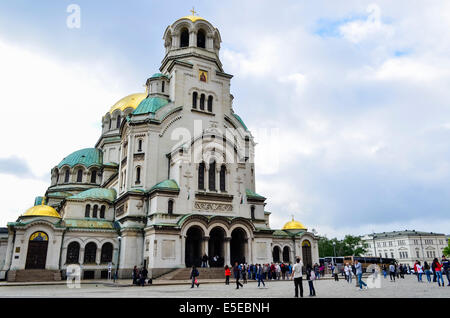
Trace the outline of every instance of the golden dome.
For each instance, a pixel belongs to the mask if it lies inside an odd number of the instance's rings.
[[[188,19],[192,21],[192,22],[196,22],[198,20],[203,20],[207,21],[203,18],[198,16],[193,15],[189,15],[189,16],[182,17],[181,19]]]
[[[127,96],[121,99],[112,106],[109,112],[112,114],[114,111],[118,109],[118,110],[123,111],[127,108],[130,107],[134,109],[139,105],[141,101],[147,97],[147,93],[136,93]]]
[[[37,205],[32,207],[26,211],[23,215],[24,216],[46,216],[51,217],[62,218],[61,217],[57,211],[52,207],[47,205]]]
[[[294,220],[294,218],[292,218],[292,221],[287,222],[282,229],[283,230],[307,230],[307,229],[304,225],[299,222]]]

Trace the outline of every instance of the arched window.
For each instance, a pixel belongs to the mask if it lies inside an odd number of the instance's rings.
[[[138,141],[138,152],[142,152],[142,147],[143,141],[144,140],[140,139]]]
[[[222,192],[226,191],[226,183],[225,179],[226,175],[226,169],[225,165],[222,165],[220,171],[220,191],[222,191]]]
[[[109,119],[109,130],[111,130],[112,123],[112,119]]]
[[[79,258],[80,246],[78,242],[72,242],[68,245],[67,249],[66,264],[75,264],[79,263]]]
[[[168,203],[168,214],[171,215],[173,214],[173,206],[174,202],[173,200],[169,200]]]
[[[93,218],[97,218],[97,216],[98,206],[96,205],[95,204],[93,208],[93,212],[92,216]]]
[[[208,98],[207,107],[208,111],[211,112],[212,112],[213,102],[213,96],[210,95]]]
[[[90,182],[92,183],[96,183],[96,178],[97,172],[96,170],[92,170],[91,173],[91,178]]]
[[[60,171],[56,170],[56,184],[58,184],[59,180],[59,172]]]
[[[181,33],[180,40],[180,47],[188,47],[189,45],[189,31],[185,28],[184,28]]]
[[[116,127],[116,128],[120,128],[121,120],[121,118],[120,113],[117,118]]]
[[[163,80],[162,83],[161,91],[164,93],[165,86],[165,82]]]
[[[195,110],[197,108],[197,104],[198,94],[197,92],[193,92],[193,95],[192,106]]]
[[[199,190],[203,190],[205,189],[204,180],[205,166],[204,162],[202,162],[199,164],[198,175],[198,188]]]
[[[70,174],[70,172],[68,168],[65,172],[65,177],[64,182],[67,183],[69,182]]]
[[[107,263],[112,262],[113,246],[111,243],[107,242],[108,243],[103,244],[101,251],[101,263]]]
[[[254,220],[255,220],[255,206],[251,206],[251,219]]]
[[[203,94],[201,94],[200,101],[200,110],[204,110],[205,102],[205,95]]]
[[[100,218],[104,219],[105,217],[105,213],[106,209],[105,205],[102,205],[100,211]]]
[[[205,48],[206,40],[205,32],[201,29],[197,32],[197,47]]]
[[[140,183],[141,172],[141,168],[139,167],[137,167],[136,170],[136,179],[135,183],[138,184]]]
[[[214,161],[210,163],[209,168],[209,173],[208,177],[209,181],[209,190],[215,191],[216,189],[216,168],[216,162]]]
[[[90,217],[90,208],[91,208],[90,204],[87,204],[85,208],[85,217],[88,218]]]
[[[77,172],[77,182],[82,182],[82,179],[83,173],[82,169],[79,169]]]
[[[94,242],[90,242],[85,246],[84,261],[85,264],[91,264],[96,262],[96,257],[97,247],[95,243]]]

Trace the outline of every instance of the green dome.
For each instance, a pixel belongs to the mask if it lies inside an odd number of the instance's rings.
[[[135,115],[151,113],[157,113],[155,112],[169,103],[168,100],[160,97],[147,97],[147,98],[143,100],[133,112],[132,114]]]
[[[233,112],[233,116],[239,121],[246,131],[248,131],[248,130],[247,126],[246,126],[241,118],[241,117],[234,113]]]
[[[156,73],[152,75],[151,78],[168,77],[167,76],[161,73]]]
[[[71,196],[66,199],[81,200],[85,200],[89,199],[94,200],[105,200],[111,202],[115,200],[116,196],[116,192],[114,189],[98,188],[93,188],[84,191],[72,196]]]
[[[64,165],[68,165],[71,167],[80,164],[86,167],[89,167],[93,165],[102,165],[102,153],[99,149],[93,148],[86,148],[77,151],[73,153],[66,157],[59,163],[58,168],[60,168]]]
[[[158,189],[159,190],[167,190],[178,191],[179,189],[179,187],[176,181],[172,179],[167,179],[169,180],[165,180],[153,186],[150,190],[150,191]]]

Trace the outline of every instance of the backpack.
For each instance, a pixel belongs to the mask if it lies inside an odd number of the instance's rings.
[[[312,271],[310,273],[310,278],[311,282],[313,280],[315,280],[316,276],[315,277],[315,273],[316,272]]]

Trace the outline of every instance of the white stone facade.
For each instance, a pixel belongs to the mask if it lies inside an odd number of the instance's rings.
[[[317,237],[304,230],[293,238],[288,232],[271,230],[269,226],[269,213],[264,210],[266,198],[255,193],[254,139],[242,120],[234,113],[230,89],[231,75],[224,72],[219,56],[221,38],[218,30],[206,20],[187,17],[178,20],[167,28],[163,36],[166,53],[158,73],[147,79],[145,96],[136,94],[128,98],[131,104],[113,108],[102,119],[102,134],[94,148],[85,149],[68,156],[52,170],[51,185],[46,192],[47,204],[57,209],[62,218],[23,217],[8,225],[10,234],[6,261],[3,271],[26,269],[27,243],[32,232],[43,231],[50,238],[45,268],[64,270],[68,264],[68,245],[73,242],[79,242],[78,263],[83,264],[83,270],[92,270],[96,279],[108,264],[101,261],[101,250],[105,243],[111,243],[113,252],[112,262],[121,277],[129,277],[134,266],[146,266],[153,277],[175,268],[188,266],[197,262],[199,257],[215,251],[227,265],[235,261],[251,263],[269,263],[273,261],[275,247],[286,251],[276,259],[293,262],[296,256],[307,258],[309,263],[318,263],[318,250]],[[84,263],[84,250],[91,241],[97,246],[95,261]],[[132,105],[133,98],[140,98],[139,104]]]
[[[372,257],[395,258],[399,263],[406,264],[413,266],[416,260],[423,262],[427,261],[430,265],[434,258],[440,259],[443,254],[443,250],[447,245],[447,239],[445,234],[434,233],[430,232],[421,232],[412,230],[414,231],[400,231],[388,232],[369,234],[362,237],[362,241],[368,245],[368,250],[363,256]]]

